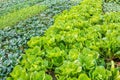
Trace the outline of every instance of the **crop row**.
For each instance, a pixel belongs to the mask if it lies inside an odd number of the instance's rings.
[[[68,11],[66,10],[61,14],[55,16],[55,20],[54,25],[49,28],[42,37],[33,37],[28,43],[29,49],[24,52],[26,52],[23,56],[22,60],[21,61],[13,70],[7,80],[15,80],[19,79],[28,80],[39,80],[37,79],[44,80],[96,80],[120,80],[120,74],[118,66],[116,65],[117,61],[115,61],[120,59],[119,55],[120,53],[120,25],[120,13],[115,12],[103,14],[102,9],[102,0],[84,0],[80,5],[73,7]]]
[[[5,1],[1,1],[0,4],[0,10],[7,8],[6,9],[9,7],[13,6],[13,5],[25,2],[25,0],[3,0]]]
[[[120,1],[118,0],[104,0],[103,7],[104,12],[119,12],[120,10]],[[115,3],[115,1],[116,1],[116,2]]]
[[[27,42],[31,37],[36,36],[42,36],[44,32],[48,27],[52,25],[54,20],[53,17],[55,15],[61,12],[66,9],[68,9],[72,6],[77,4],[77,2],[73,1],[75,2],[64,0],[62,0],[62,1],[54,3],[55,4],[51,3],[51,5],[48,1],[49,5],[48,8],[44,11],[35,16],[32,17],[20,22],[16,25],[8,28],[3,28],[5,29],[0,30],[0,55],[1,59],[0,68],[0,79],[3,79],[4,80],[6,77],[11,71],[13,67],[17,64],[18,64],[18,63],[21,58],[22,52],[23,54],[25,49],[26,51],[27,47],[28,49]],[[44,2],[44,3],[41,4],[43,5],[48,4]]]
[[[106,2],[110,2],[119,3],[120,5],[120,0],[103,0]]]
[[[32,17],[32,16],[37,14],[46,9],[46,6],[40,5],[42,6],[36,5],[35,6],[27,7],[12,13],[10,13],[1,17],[0,18],[0,29],[5,27],[9,27],[14,25],[19,22],[19,21],[24,20],[30,17]]]
[[[15,5],[8,6],[0,9],[0,16],[6,15],[6,14],[14,12],[23,8],[31,6],[38,3],[42,2],[44,0],[31,0],[27,1],[24,1],[19,3],[13,4]],[[6,4],[7,4],[7,3],[6,2]]]

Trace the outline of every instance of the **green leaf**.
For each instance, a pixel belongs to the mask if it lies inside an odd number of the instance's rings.
[[[83,73],[79,75],[78,79],[81,80],[92,80],[85,74]]]
[[[97,66],[92,74],[92,79],[100,80],[98,79],[104,80],[108,80],[112,74],[111,73],[111,72],[107,70],[102,66]]]
[[[80,52],[76,49],[71,49],[69,52],[69,58],[70,60],[74,60],[78,59],[79,54]]]

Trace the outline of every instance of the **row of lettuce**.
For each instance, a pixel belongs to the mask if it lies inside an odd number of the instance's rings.
[[[106,80],[120,80],[119,64],[116,62],[120,60],[120,25],[120,13],[118,12],[114,12],[103,14],[102,9],[102,0],[83,0],[80,5],[72,7],[70,10],[66,10],[61,14],[55,16],[55,21],[53,25],[45,32],[44,36],[40,37],[32,37],[30,41],[28,43],[29,49],[27,49],[25,54],[23,54],[22,59],[19,64],[15,66],[15,67],[7,79],[8,80],[54,80]]]
[[[28,0],[24,0],[24,1],[18,0],[18,1],[15,1],[16,2],[8,1],[11,2],[11,3],[8,4],[8,2],[4,2],[4,4],[1,3],[1,8],[0,8],[0,29],[5,28],[5,27],[10,27],[10,26],[13,26],[16,25],[17,23],[20,22],[21,20],[24,20],[34,15],[38,14],[40,11],[44,10],[46,8],[46,6],[44,6],[44,5],[49,5],[56,2],[61,2],[61,0],[57,0],[57,1],[56,0],[52,0],[53,1],[45,0],[45,1],[44,0],[29,0],[29,1]],[[120,6],[117,5],[113,3],[109,3],[107,4],[107,3],[104,3],[104,5],[103,5],[104,8],[103,10],[106,12],[110,12],[110,11],[120,11]],[[35,4],[37,4],[41,2],[42,3],[43,2],[43,4],[44,4],[43,6],[38,6],[38,5],[35,5]],[[7,6],[2,6],[4,5],[7,4]],[[63,0],[63,1],[68,1],[68,0]],[[79,2],[79,0],[75,0]],[[106,2],[110,2],[110,1],[106,1]],[[32,9],[33,11],[30,11]],[[35,6],[33,6],[34,4]],[[116,5],[115,7],[114,5]],[[45,7],[43,8],[43,6]],[[112,7],[111,6],[112,6]],[[24,14],[24,15],[23,15]]]
[[[5,80],[8,75],[12,70],[15,65],[18,64],[18,63],[21,58],[22,53],[24,53],[24,50],[28,48],[27,43],[27,41],[29,41],[31,37],[37,36],[41,36],[43,35],[45,30],[52,25],[54,20],[53,17],[55,15],[62,12],[63,10],[68,9],[72,6],[73,6],[79,3],[77,2],[82,0],[72,1],[64,0],[51,0],[55,2],[51,4],[49,0],[45,0],[37,5],[28,7],[18,10],[15,12],[9,12],[9,16],[10,15],[17,13],[19,15],[20,15],[20,13],[24,16],[28,15],[31,16],[30,18],[23,20],[13,25],[13,26],[2,28],[0,31],[0,80]],[[36,7],[40,9],[35,9],[33,10],[36,12],[38,12],[37,15],[30,14],[31,10],[32,12],[34,7],[35,8],[37,8]],[[28,11],[29,8],[29,12],[25,14],[23,13],[22,12]],[[40,5],[47,5],[45,6],[38,6]],[[17,17],[13,17],[14,20]],[[6,17],[8,15],[7,13]],[[11,22],[10,20],[9,23]],[[21,16],[17,16],[19,17]],[[11,16],[10,18],[12,18]],[[23,17],[21,18],[23,19]]]

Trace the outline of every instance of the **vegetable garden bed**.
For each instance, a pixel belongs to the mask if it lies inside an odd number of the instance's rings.
[[[76,2],[69,1],[65,0],[60,1],[62,2],[57,2],[53,4],[46,0],[47,1],[45,1],[39,4],[45,5],[48,4],[47,7],[47,9],[36,15],[23,21],[20,21],[17,25],[9,27],[4,28],[0,30],[0,60],[1,58],[0,65],[0,79],[3,79],[4,80],[6,77],[11,71],[16,64],[18,64],[18,63],[21,58],[22,53],[24,53],[24,50],[28,48],[27,43],[27,42],[31,37],[36,36],[42,36],[44,32],[48,27],[52,25],[54,20],[53,17],[55,15],[61,12],[66,9],[68,9],[72,6],[76,5],[78,3]],[[12,13],[10,12],[9,12],[10,14]],[[38,3],[37,5],[39,5]]]
[[[37,4],[38,5],[46,5],[47,9],[37,15],[20,22],[14,26],[4,28],[0,30],[0,67],[0,79],[7,80],[120,80],[120,13],[118,9],[114,8],[108,8],[107,4],[111,3],[119,7],[119,1],[116,2],[108,0],[103,3],[102,0],[83,0],[82,2],[78,0],[74,1],[74,0],[61,0],[55,3],[54,4],[54,0],[51,4],[50,2],[51,1],[47,0]],[[14,14],[10,12],[3,16],[5,16],[8,14]],[[73,7],[69,9],[72,5]]]

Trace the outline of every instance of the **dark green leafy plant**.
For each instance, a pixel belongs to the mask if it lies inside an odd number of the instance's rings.
[[[120,10],[120,5],[116,3],[110,2],[104,2],[103,5],[103,11],[106,12],[119,12]]]
[[[120,1],[120,0],[103,0],[106,2],[114,2],[119,3]]]
[[[40,73],[39,78],[45,80],[46,80],[45,77],[48,80],[51,80],[51,78],[55,80],[108,80],[120,80],[120,75],[119,68],[120,67],[116,66],[118,60],[119,63],[119,57],[115,54],[119,54],[120,46],[120,42],[119,38],[120,34],[120,13],[118,12],[107,13],[103,15],[102,8],[102,0],[84,0],[81,4],[73,7],[68,11],[67,10],[63,11],[63,13],[56,16],[55,15],[55,20],[54,25],[53,25],[45,32],[44,36],[40,37],[32,37],[30,41],[28,43],[29,49],[26,50],[26,54],[23,54],[23,57],[21,61],[13,70],[7,79],[8,80],[25,79],[34,80],[33,77],[34,77],[33,73]],[[18,67],[21,69],[18,73],[16,69]],[[21,74],[23,71],[26,76],[22,76]],[[43,79],[42,75],[40,74],[45,74]],[[45,75],[49,75],[48,79]]]
[[[2,10],[2,9],[10,7],[16,4],[17,4],[27,1],[25,0],[13,0],[15,1],[11,0],[2,0],[0,3],[0,10]]]

